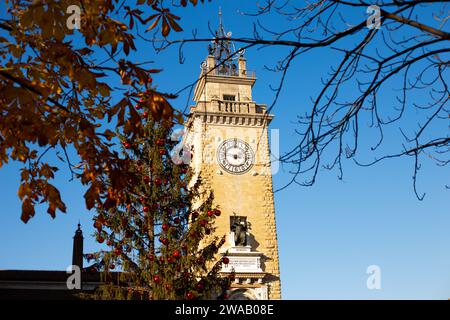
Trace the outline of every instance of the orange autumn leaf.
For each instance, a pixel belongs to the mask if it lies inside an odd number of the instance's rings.
[[[180,18],[171,12],[180,8],[158,0],[139,0],[128,7],[118,7],[114,1],[105,1],[100,5],[85,4],[79,26],[74,29],[69,28],[67,8],[71,1],[57,1],[45,1],[45,6],[37,5],[33,2],[24,2],[20,7],[8,1],[5,8],[9,14],[3,21],[0,30],[0,42],[3,46],[0,62],[0,138],[0,168],[12,160],[21,162],[24,166],[20,174],[20,183],[17,194],[22,202],[22,220],[26,222],[35,215],[36,205],[46,204],[47,213],[54,217],[58,212],[66,212],[66,207],[58,188],[51,183],[61,171],[72,179],[77,179],[86,187],[85,200],[87,208],[92,208],[95,202],[101,200],[108,206],[124,199],[120,192],[114,192],[112,197],[106,199],[107,187],[99,181],[106,175],[114,175],[114,189],[119,189],[128,182],[120,173],[124,166],[115,148],[118,138],[118,133],[138,137],[142,134],[141,116],[132,105],[132,101],[145,95],[148,99],[147,111],[158,118],[172,122],[174,115],[174,109],[165,96],[155,91],[152,75],[162,70],[157,66],[135,61],[137,30],[154,30],[161,22],[161,33],[168,38],[171,30],[182,31]],[[82,41],[72,41],[75,34]],[[183,118],[177,115],[178,122]]]

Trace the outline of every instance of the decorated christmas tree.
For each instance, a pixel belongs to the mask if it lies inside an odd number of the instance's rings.
[[[179,142],[173,138],[174,128],[172,123],[165,120],[157,119],[148,110],[148,104],[143,97],[136,107],[142,118],[143,132],[140,138],[133,138],[125,134],[121,135],[124,161],[128,162],[128,172],[123,172],[123,177],[128,181],[126,189],[97,201],[97,213],[94,218],[95,235],[98,242],[107,244],[109,250],[87,254],[86,259],[96,262],[90,267],[102,271],[104,284],[94,293],[94,298],[109,299],[198,299],[225,298],[230,279],[221,278],[219,273],[222,263],[229,263],[226,257],[216,260],[218,250],[225,240],[212,236],[214,218],[221,214],[220,209],[211,207],[213,195],[200,191],[201,178],[197,179],[194,185],[188,186],[191,176],[189,165],[182,161],[176,161],[179,149],[174,148]],[[113,184],[114,180],[106,177],[107,183]],[[116,190],[112,184],[110,190]]]

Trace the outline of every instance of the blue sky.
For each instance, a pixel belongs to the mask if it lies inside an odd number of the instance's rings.
[[[425,161],[421,170],[418,185],[420,190],[428,193],[423,201],[418,201],[412,190],[412,177],[413,163],[411,159],[395,159],[367,168],[358,167],[351,161],[344,162],[344,180],[338,180],[336,171],[321,170],[316,184],[311,187],[292,186],[275,194],[283,299],[450,299],[450,233],[449,190],[445,190],[444,184],[449,182],[450,174],[448,168],[438,168],[430,161]],[[0,222],[0,269],[38,269],[63,270],[71,263],[72,237],[79,219],[83,227],[86,252],[100,248],[90,236],[93,231],[91,215],[84,207],[83,188],[77,181],[70,181],[70,173],[62,167],[55,180],[68,207],[68,214],[58,214],[54,221],[43,208],[25,225],[20,220],[20,203],[17,196],[19,183],[18,164],[12,163],[0,169],[0,201],[3,207]],[[310,99],[320,88],[320,79],[328,69],[333,57],[329,51],[322,50],[294,62],[279,100],[273,112],[275,116],[270,128],[280,130],[281,153],[288,151],[296,141],[295,116],[311,106]],[[138,42],[138,47],[143,48],[134,56],[140,60],[154,60],[156,67],[163,67],[164,71],[155,78],[160,90],[174,92],[197,79],[200,64],[207,55],[206,43],[186,46],[184,52],[185,64],[178,64],[178,51],[176,47],[155,55],[149,44]],[[247,35],[252,31],[251,18],[240,15],[237,11],[253,10],[254,1],[211,1],[194,9],[190,8],[182,12],[184,30],[198,29],[199,35],[208,35],[208,21],[215,28],[217,21],[218,5],[222,6],[225,27],[237,37]],[[275,85],[277,76],[265,70],[263,65],[273,65],[280,49],[247,50],[247,68],[256,71],[258,79],[252,95],[257,102],[270,104],[273,98],[269,85]],[[368,290],[366,286],[368,265],[378,265],[381,269],[381,290]],[[287,167],[282,167],[273,178],[275,188],[282,186],[290,177]],[[394,149],[399,133],[394,128],[387,140],[386,150]],[[183,110],[186,100],[186,92],[175,102]],[[381,102],[388,105],[394,97],[386,94]],[[370,131],[363,134],[370,142],[375,138]],[[361,153],[362,159],[372,159],[374,155]],[[269,19],[268,23],[281,25],[281,21]],[[414,114],[405,119],[414,123]]]

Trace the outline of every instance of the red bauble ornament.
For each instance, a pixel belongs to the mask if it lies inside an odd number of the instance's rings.
[[[155,283],[159,283],[161,279],[159,275],[155,275],[153,279]]]
[[[112,244],[111,240],[108,239],[106,244],[109,246],[113,245]]]
[[[144,111],[142,114],[142,115],[144,118],[148,118],[149,113],[147,112],[149,111]]]
[[[154,261],[154,257],[155,259],[154,255],[150,254],[148,257],[149,261]]]
[[[182,168],[181,171],[183,174],[187,174],[188,172],[188,168]]]
[[[160,139],[159,138],[156,142],[157,146],[164,146],[164,140]]]
[[[214,211],[212,210],[208,210],[207,215],[209,216],[207,217],[212,217],[214,215]]]
[[[143,208],[143,212],[148,213],[150,210],[151,209],[147,206],[144,206]]]
[[[167,259],[168,263],[173,263],[174,261],[173,257],[168,257]]]
[[[117,255],[121,255],[122,253],[122,249],[118,247],[114,249],[114,253]]]
[[[200,282],[196,285],[196,289],[200,292],[202,292],[204,289],[204,284],[201,282]]]
[[[172,255],[174,258],[178,258],[182,255],[181,254],[179,250],[175,250]]]
[[[150,181],[150,177],[146,175],[146,176],[143,177],[143,179],[145,183],[149,183]]]
[[[138,103],[135,108],[138,110],[140,110],[142,107],[140,103]]]
[[[164,223],[162,226],[163,231],[168,231],[170,227],[168,224]]]
[[[215,209],[217,210],[214,210],[214,214],[217,216],[220,216],[221,215],[221,211],[219,209]]]
[[[174,224],[178,225],[180,222],[180,218],[176,217],[175,219],[174,217]]]
[[[203,264],[205,261],[203,257],[199,257],[198,259],[197,257],[197,263],[199,264]]]
[[[99,243],[103,243],[105,239],[101,236],[97,236],[97,240]]]
[[[123,145],[125,149],[130,149],[131,148],[131,144],[128,142],[123,142]]]
[[[160,149],[159,152],[160,155],[165,155],[166,154],[166,150],[164,149]]]
[[[188,300],[191,300],[195,298],[195,294],[191,291],[187,292],[186,296]]]
[[[162,179],[160,178],[155,178],[154,183],[159,186],[162,184]]]
[[[109,269],[114,270],[115,269],[115,265],[114,264],[110,264]]]
[[[227,257],[223,257],[222,262],[225,264],[229,264],[229,258]]]

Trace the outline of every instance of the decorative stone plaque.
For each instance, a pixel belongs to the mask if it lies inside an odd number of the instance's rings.
[[[237,273],[260,273],[264,271],[261,268],[261,252],[251,251],[250,246],[244,247],[233,247],[228,249],[228,253],[225,255],[229,258],[229,262],[227,265],[223,264],[222,267],[222,272],[231,272],[233,271]]]

